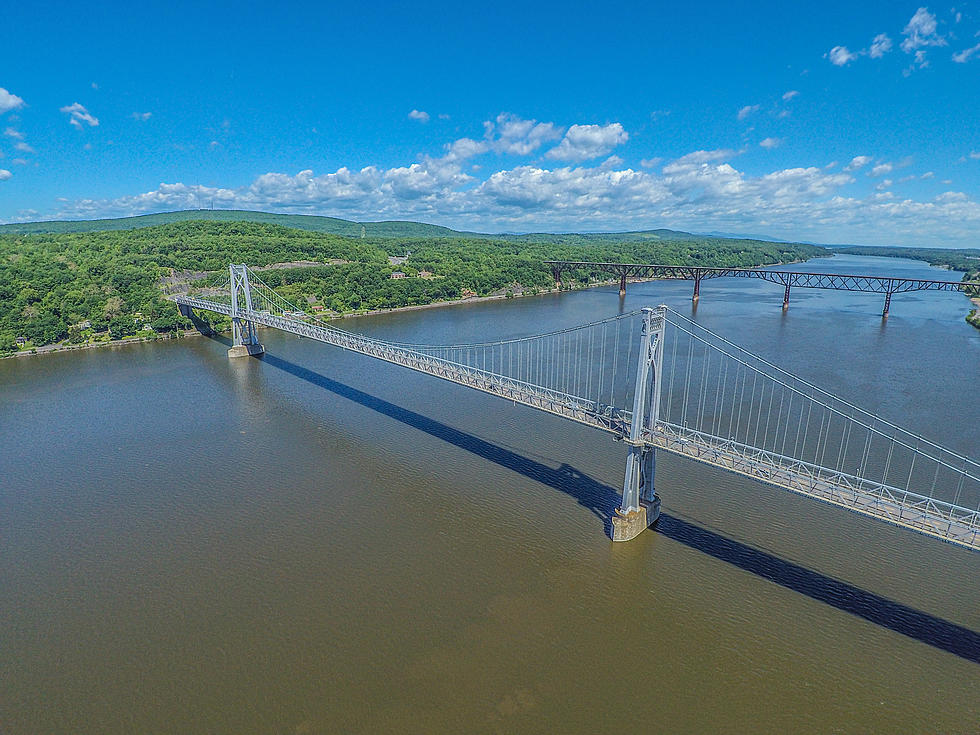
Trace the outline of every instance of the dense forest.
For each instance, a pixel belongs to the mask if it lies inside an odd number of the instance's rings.
[[[731,266],[750,266],[800,260],[828,254],[816,246],[716,238],[630,238],[564,235],[545,241],[459,237],[351,237],[256,222],[184,221],[138,229],[89,232],[0,235],[0,352],[7,353],[60,342],[80,343],[134,336],[153,337],[191,326],[165,296],[208,282],[209,274],[223,273],[231,261],[258,268],[288,262],[296,267],[261,270],[263,280],[307,310],[336,313],[430,303],[475,294],[534,291],[554,287],[550,271],[541,262],[548,259],[595,260]],[[565,282],[584,284],[609,276],[584,270],[565,274]],[[406,276],[393,280],[395,270]]]

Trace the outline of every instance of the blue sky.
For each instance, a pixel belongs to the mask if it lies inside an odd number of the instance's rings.
[[[413,219],[479,231],[677,229],[758,234],[820,242],[980,247],[980,2],[922,6],[916,2],[733,3],[726,2],[656,3],[417,3],[116,3],[8,4],[0,64],[0,222],[116,216],[210,206],[330,215],[358,220]]]

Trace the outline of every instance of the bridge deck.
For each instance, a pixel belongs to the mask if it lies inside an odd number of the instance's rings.
[[[889,294],[926,290],[943,291],[960,291],[968,289],[980,289],[980,282],[970,281],[954,281],[827,273],[815,273],[757,268],[732,268],[628,263],[563,261],[545,261],[558,275],[564,270],[572,268],[589,268],[602,270],[620,276],[658,278],[672,280],[700,280],[724,277],[755,278],[786,286],[867,292]]]

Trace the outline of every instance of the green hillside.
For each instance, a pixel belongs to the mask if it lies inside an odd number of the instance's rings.
[[[277,225],[302,230],[354,237],[401,238],[420,238],[459,237],[559,244],[585,244],[601,242],[633,242],[649,240],[691,240],[699,238],[689,233],[663,229],[644,231],[605,233],[561,233],[491,234],[472,232],[462,232],[436,225],[407,221],[360,222],[316,215],[282,214],[240,210],[187,210],[120,218],[72,221],[49,221],[0,225],[0,234],[48,234],[123,231],[189,221],[232,222],[252,222]]]
[[[444,237],[460,235],[456,231],[439,226],[413,222],[391,221],[362,223],[325,216],[280,214],[239,210],[187,210],[183,211],[110,219],[71,221],[51,221],[0,225],[0,234],[43,234],[76,233],[131,230],[189,221],[232,222],[252,222],[277,225],[296,229],[355,237]]]
[[[63,342],[82,344],[129,336],[156,337],[190,326],[165,297],[195,291],[213,277],[224,280],[229,262],[245,263],[260,270],[263,279],[304,310],[332,314],[424,304],[475,294],[534,293],[554,286],[553,276],[543,260],[654,262],[714,266],[752,266],[795,261],[828,254],[823,248],[806,245],[712,238],[670,238],[637,236],[561,235],[547,241],[457,235],[429,237],[346,236],[261,222],[239,221],[180,221],[126,230],[36,234],[0,233],[0,353]],[[607,274],[586,267],[565,273],[562,283],[567,287],[609,278]],[[392,226],[384,232],[399,232],[398,223],[376,223]],[[155,220],[139,217],[143,226]],[[406,277],[390,278],[395,270]]]

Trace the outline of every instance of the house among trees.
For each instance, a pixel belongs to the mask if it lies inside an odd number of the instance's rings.
[[[25,337],[21,336],[17,337],[15,341],[18,346],[22,346],[26,345],[28,340]]]
[[[420,270],[417,277],[425,279],[432,278],[433,274],[433,273],[426,270]]]
[[[407,275],[403,272],[399,271],[395,271],[390,274],[390,279],[404,279]]]

